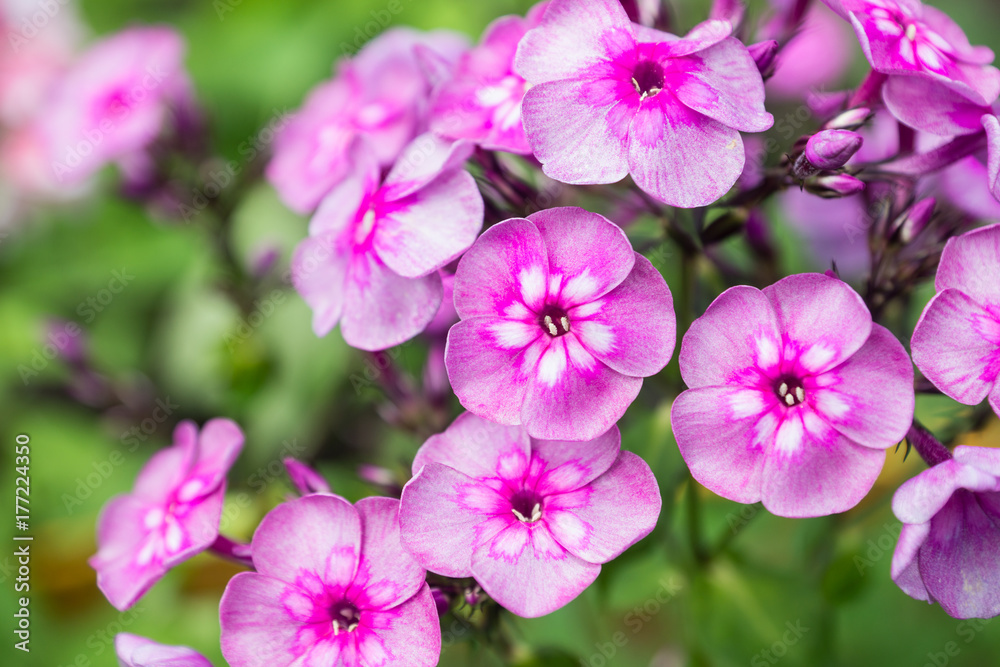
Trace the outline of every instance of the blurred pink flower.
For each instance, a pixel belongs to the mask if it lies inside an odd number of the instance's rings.
[[[114,497],[103,508],[97,524],[98,553],[89,560],[90,564],[97,572],[98,586],[113,606],[120,610],[127,609],[171,568],[211,546],[218,536],[227,472],[243,447],[243,434],[235,423],[227,419],[213,419],[206,423],[200,433],[193,422],[184,421],[175,428],[173,446],[154,455],[138,475],[132,492]]]
[[[353,58],[340,61],[335,78],[321,84],[310,93],[303,106],[277,136],[274,143],[274,155],[266,170],[267,177],[289,209],[303,214],[311,212],[327,194],[351,172],[351,157],[357,139],[363,137],[378,166],[384,168],[391,166],[406,145],[426,128],[426,116],[431,83],[417,55],[418,47],[426,48],[446,63],[454,63],[467,47],[465,38],[448,31],[422,33],[406,28],[394,28],[373,39]]]
[[[454,139],[467,139],[489,149],[525,154],[531,153],[521,121],[521,103],[527,85],[525,80],[513,71],[514,57],[519,43],[527,31],[537,26],[547,6],[547,1],[534,5],[525,18],[518,16],[505,16],[495,20],[485,30],[480,44],[461,57],[453,74],[436,87],[432,99],[430,129],[443,136]]]
[[[850,28],[822,4],[814,4],[808,12],[801,27],[779,53],[775,74],[765,84],[769,97],[792,100],[804,100],[807,94],[814,90],[827,90],[835,86],[847,72],[852,60],[854,40]]]
[[[127,29],[97,43],[81,56],[55,87],[40,122],[48,145],[53,177],[61,184],[70,185],[81,183],[108,163],[134,158],[158,138],[174,111],[193,105],[191,85],[183,68],[184,40],[174,29],[163,27],[140,27]]]
[[[171,646],[160,644],[144,637],[122,632],[115,635],[115,650],[121,667],[212,667],[211,663],[202,655],[193,649],[183,646]]]

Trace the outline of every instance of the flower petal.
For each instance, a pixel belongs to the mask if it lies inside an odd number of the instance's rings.
[[[906,524],[902,527],[893,556],[891,568],[891,575],[896,584],[908,595],[915,599],[930,602],[930,597],[920,576],[918,562],[918,552],[925,541],[930,531],[930,522],[921,524]]]
[[[386,349],[402,343],[422,332],[435,316],[443,299],[443,289],[440,275],[436,272],[421,278],[405,278],[395,273],[373,254],[367,253],[355,257],[344,296],[344,310],[341,320],[341,332],[346,342],[353,347],[371,351]]]
[[[963,464],[971,466],[996,477],[1000,478],[1000,449],[989,447],[958,445],[953,451],[953,456],[955,460]]]
[[[991,111],[988,106],[969,100],[941,82],[920,76],[900,76],[889,76],[882,88],[883,99],[891,114],[901,122],[915,129],[941,136],[965,135],[980,131],[982,115]]]
[[[983,305],[1000,305],[1000,281],[993,279],[1000,265],[1000,224],[993,224],[949,239],[942,254],[935,281],[936,289],[941,292],[949,288],[955,288]]]
[[[597,81],[583,80],[559,80],[540,84],[527,91],[522,103],[522,120],[527,138],[536,158],[542,163],[545,174],[558,181],[574,184],[606,184],[621,181],[630,171],[627,157],[629,124],[634,115],[634,108],[622,99],[636,95],[631,83],[606,78]]]
[[[672,206],[690,208],[707,205],[719,199],[735,184],[743,170],[745,158],[742,140],[738,131],[686,107],[667,94],[662,93],[646,99],[632,120],[628,140],[628,168],[636,183],[642,190]]]
[[[640,457],[624,450],[611,467],[587,486],[566,496],[586,496],[586,501],[578,502],[576,498],[567,498],[563,509],[564,496],[555,496],[546,500],[545,521],[557,541],[567,550],[586,561],[600,564],[612,560],[652,531],[658,519],[662,503],[656,480],[648,465]]]
[[[894,513],[900,521],[909,524],[917,524],[929,522],[947,503],[956,491],[963,489],[980,492],[1000,491],[1000,483],[995,475],[954,459],[950,459],[922,472],[901,485],[894,494],[892,505]]]
[[[374,233],[374,247],[380,258],[391,270],[403,277],[415,278],[423,276],[444,266],[464,252],[473,244],[482,226],[484,205],[482,197],[471,175],[461,169],[446,173],[407,197],[386,204],[388,210],[379,220]]]
[[[293,584],[303,574],[313,574],[326,584],[348,586],[353,579],[357,566],[362,537],[359,513],[351,504],[339,496],[323,494],[313,494],[280,504],[264,517],[254,534],[251,545],[254,566],[259,573]]]
[[[197,456],[198,429],[194,422],[186,420],[178,424],[173,433],[173,446],[157,451],[143,467],[136,479],[133,492],[135,496],[149,503],[159,503],[167,500],[179,487],[187,477]]]
[[[573,330],[584,347],[598,359],[614,370],[626,375],[648,377],[661,371],[669,362],[676,344],[676,322],[670,290],[662,276],[644,256],[635,253],[634,266],[623,282],[599,300],[600,307],[595,314],[580,319],[570,310]]]
[[[471,413],[467,412],[460,415],[444,432],[431,436],[418,450],[412,466],[413,475],[417,474],[424,465],[432,463],[443,464],[475,479],[497,478],[499,470],[511,470],[510,478],[519,480],[527,470],[531,455],[531,442],[525,429],[519,426],[504,426]]]
[[[350,153],[352,167],[347,176],[324,197],[309,223],[309,234],[314,237],[327,232],[335,236],[346,233],[363,213],[362,209],[379,187],[380,169],[367,142],[362,139],[354,142]]]
[[[781,362],[781,336],[777,318],[771,303],[765,294],[753,287],[742,285],[728,289],[715,299],[703,315],[694,321],[683,338],[679,358],[681,374],[687,386],[693,388],[716,385],[739,384],[753,387],[759,383],[761,371],[773,371]]]
[[[144,565],[136,563],[138,553],[148,534],[144,526],[144,518],[151,508],[134,496],[122,495],[111,499],[102,509],[97,524],[98,553],[90,559],[89,564],[97,571],[97,586],[115,608],[123,611],[129,608],[153,586],[166,573],[166,567],[155,559]]]
[[[764,85],[756,65],[745,46],[734,38],[727,38],[678,63],[685,71],[670,89],[686,106],[732,128],[748,132],[761,132],[771,128],[774,119],[764,108]]]
[[[337,325],[343,313],[345,289],[350,263],[351,249],[344,246],[344,237],[335,233],[330,233],[308,238],[302,241],[295,250],[292,261],[292,281],[296,289],[313,311],[313,330],[317,336],[325,336]]]
[[[346,595],[359,609],[368,610],[374,609],[387,610],[400,604],[414,596],[424,584],[426,571],[402,546],[400,538],[400,528],[398,516],[400,504],[395,498],[369,497],[358,501],[355,506],[361,520],[361,545],[357,571],[352,584]]]
[[[837,366],[857,352],[868,339],[872,330],[872,318],[862,299],[850,286],[838,279],[819,274],[799,274],[787,277],[762,290],[772,303],[782,332],[799,355],[798,362],[807,372],[819,373]]]
[[[305,620],[286,603],[290,599],[301,598],[302,592],[294,586],[274,578],[253,572],[244,572],[238,574],[229,581],[220,603],[221,647],[223,655],[229,664],[247,667],[267,667],[275,665],[290,665],[309,652],[310,646],[302,644],[297,635]]]
[[[238,425],[232,419],[216,418],[205,423],[199,435],[197,456],[188,478],[198,478],[200,493],[212,492],[225,482],[227,473],[242,450],[244,443],[244,436]],[[183,487],[180,492],[180,501],[190,501],[190,496],[185,496]]]
[[[693,388],[683,392],[675,399],[671,411],[672,428],[680,451],[694,478],[705,487],[726,498],[743,503],[754,503],[761,499],[762,472],[765,452],[773,440],[778,421],[772,399],[763,392],[754,389],[732,386]]]
[[[997,566],[996,556],[1000,549],[1000,527],[994,507],[990,513],[985,509],[978,495],[967,491],[958,491],[932,519],[930,533],[919,554],[920,574],[929,594],[954,618],[991,618],[1000,614],[1000,570]],[[1000,494],[990,494],[996,502]]]
[[[996,382],[998,348],[996,336],[986,337],[984,333],[1000,334],[1000,325],[990,313],[968,296],[954,288],[948,288],[936,295],[927,305],[913,332],[911,347],[914,363],[931,382],[949,397],[968,405],[976,405],[986,397]]]
[[[480,527],[489,515],[509,511],[509,503],[495,490],[445,465],[429,462],[404,486],[399,517],[403,544],[425,568],[436,573],[452,577],[470,577],[472,553],[482,537]]]
[[[521,420],[532,437],[556,440],[592,440],[615,424],[638,394],[642,384],[642,379],[620,374],[596,359],[582,346],[572,333],[558,338],[553,338],[538,362],[533,380],[528,387],[521,412]]]
[[[452,141],[430,133],[425,133],[413,140],[396,160],[391,171],[386,177],[383,186],[386,200],[398,200],[410,195],[421,189],[447,172],[461,170],[462,166],[474,151],[474,145],[465,141]]]
[[[598,65],[603,64],[635,45],[627,15],[617,0],[552,0],[544,13],[539,27],[529,31],[521,40],[515,57],[514,71],[534,85],[557,80],[571,78]]]
[[[529,526],[517,521],[498,534],[489,542],[478,546],[473,553],[472,562],[473,575],[487,593],[506,609],[520,616],[531,618],[548,614],[564,606],[574,599],[595,580],[600,571],[600,565],[587,562],[570,553],[560,546],[542,521]]]
[[[457,323],[449,330],[445,353],[445,362],[450,383],[462,406],[471,412],[502,424],[516,425],[521,423],[522,406],[534,373],[541,343],[531,341],[531,334],[538,339],[543,335],[540,328],[503,320],[497,321],[496,317],[474,317]]]
[[[786,418],[776,432],[774,444],[765,457],[762,475],[762,500],[765,508],[773,514],[791,518],[816,517],[843,512],[857,505],[873,486],[884,464],[885,451],[857,445],[825,423],[815,413],[799,408]]]
[[[610,430],[593,440],[585,442],[549,440],[534,440],[532,446],[535,460],[544,461],[546,469],[535,486],[535,492],[543,496],[574,491],[588,484],[606,472],[619,459],[621,436],[617,426],[613,426]]]
[[[575,207],[560,207],[536,212],[527,218],[540,230],[548,256],[549,298],[558,297],[564,308],[587,303],[605,294],[620,284],[629,276],[635,262],[635,254],[629,241],[622,229],[601,215]]]
[[[913,368],[905,349],[889,331],[874,323],[871,335],[861,349],[842,364],[822,376],[823,387],[810,391],[807,400],[824,419],[842,434],[860,445],[878,448],[887,448],[901,441],[912,423],[915,401],[913,386]]]
[[[539,230],[530,220],[514,218],[488,228],[460,260],[455,277],[455,307],[460,317],[489,316],[493,318],[505,313],[517,314],[522,316],[529,315],[528,309],[539,311],[544,304],[545,292],[548,281],[548,262],[545,245]]]
[[[353,657],[346,651],[344,664],[368,667],[429,667],[437,666],[441,650],[441,638],[440,623],[436,607],[428,585],[424,584],[418,593],[404,603],[389,610],[366,611],[361,614],[360,625],[355,631],[359,635],[353,648],[356,652]],[[329,661],[328,665],[338,664]]]

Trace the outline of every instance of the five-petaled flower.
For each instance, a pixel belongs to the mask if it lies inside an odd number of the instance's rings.
[[[595,580],[604,564],[653,530],[662,503],[656,481],[645,461],[630,452],[620,450],[620,434],[617,427],[589,442],[548,441],[531,438],[523,427],[502,426],[465,412],[445,432],[431,437],[419,450],[412,465],[415,476],[404,488],[399,512],[403,543],[427,569],[450,577],[474,577],[487,593],[508,610],[527,618],[548,614],[570,602]]]
[[[436,606],[425,578],[425,570],[400,546],[397,499],[375,497],[362,499],[355,506],[338,496],[319,493],[281,504],[264,517],[251,542],[254,571],[238,574],[228,584],[220,605],[222,653],[232,667],[272,667],[276,665],[342,665],[346,667],[431,666],[437,664],[442,641]]]
[[[1000,271],[1000,224],[995,224],[949,240],[942,254],[935,281],[938,293],[927,305],[914,330],[911,347],[914,363],[927,378],[945,394],[964,404],[975,405],[988,396],[994,411],[1000,415],[1000,386],[997,382],[1000,371],[1000,282],[996,279]]]
[[[532,437],[588,441],[607,431],[623,414],[640,390],[643,378],[661,371],[673,354],[676,332],[672,298],[664,279],[647,259],[634,252],[623,230],[601,216],[575,207],[542,210],[524,219],[510,219],[487,230],[460,261],[455,278],[454,301],[460,320],[449,332],[445,359],[451,384],[462,405],[471,412],[506,425],[524,424]]]
[[[918,0],[823,0],[835,11],[852,24],[866,56],[874,71],[888,77],[881,90],[884,102],[893,115],[911,127],[940,135],[967,134],[980,131],[979,119],[1000,94],[1000,71],[990,65],[995,57],[991,49],[981,46],[972,47],[962,29],[943,12]]]
[[[464,142],[448,142],[426,133],[410,144],[381,185],[379,166],[362,141],[355,152],[355,171],[326,197],[310,223],[310,235],[295,251],[292,268],[293,284],[314,311],[313,328],[317,335],[326,335],[339,321],[345,342],[354,347],[367,350],[383,350],[415,337],[432,321],[442,303],[443,287],[439,270],[471,246],[483,224],[483,201],[472,176],[461,168],[472,147]]]
[[[243,434],[235,423],[227,419],[214,419],[207,422],[199,433],[193,422],[184,421],[175,428],[173,446],[154,455],[141,471],[131,493],[114,497],[103,508],[97,526],[98,553],[89,560],[96,572],[98,585],[111,604],[120,610],[127,609],[172,567],[211,546],[218,536],[224,496],[226,474],[243,447]]]
[[[903,591],[915,599],[939,603],[948,614],[956,618],[990,618],[1000,614],[1000,561],[996,558],[1000,547],[1000,450],[982,447],[958,446],[950,457],[904,483],[895,493],[892,504],[894,513],[904,524],[892,561],[892,578]]]
[[[552,0],[538,27],[528,32],[519,45],[514,68],[532,86],[524,96],[522,115],[529,144],[549,177],[573,184],[614,183],[630,174],[641,189],[672,206],[693,207],[710,204],[728,191],[742,173],[745,157],[740,131],[761,132],[771,127],[774,118],[764,110],[764,86],[756,64],[743,44],[730,36],[733,26],[726,20],[711,20],[697,26],[683,38],[631,23],[618,0]]]
[[[884,463],[884,450],[902,440],[912,421],[915,402],[912,365],[902,346],[885,327],[874,323],[860,296],[840,280],[818,274],[792,275],[761,291],[748,286],[733,287],[719,296],[684,335],[679,360],[682,377],[689,388],[674,401],[671,417],[677,444],[695,479],[718,494],[744,504],[760,501],[774,514],[791,517],[821,516],[844,511],[856,505],[870,490]]]

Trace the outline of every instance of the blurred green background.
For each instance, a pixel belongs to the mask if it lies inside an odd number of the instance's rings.
[[[378,463],[404,478],[421,435],[385,425],[386,404],[370,360],[345,346],[337,333],[318,340],[311,332],[309,311],[296,294],[275,280],[249,296],[249,311],[262,313],[258,327],[231,297],[234,270],[218,258],[211,220],[179,224],[154,219],[140,206],[115,197],[111,181],[80,206],[46,212],[0,238],[0,429],[3,508],[13,508],[13,440],[20,432],[31,436],[32,650],[29,656],[12,649],[13,549],[11,520],[0,526],[1,664],[47,667],[116,666],[111,640],[121,630],[195,648],[221,666],[217,605],[227,580],[240,569],[204,553],[168,574],[133,610],[119,614],[101,596],[86,560],[95,550],[94,524],[104,501],[131,488],[136,473],[154,451],[169,444],[172,426],[180,419],[234,418],[246,431],[248,445],[232,472],[223,529],[232,536],[248,539],[261,516],[291,490],[278,461],[289,454],[315,462],[337,491],[352,499],[380,492],[356,477],[357,465]],[[643,394],[621,423],[625,446],[647,459],[661,483],[665,509],[655,533],[608,566],[596,584],[561,611],[535,621],[505,617],[504,627],[515,644],[511,661],[521,665],[714,665],[946,665],[1000,665],[1000,627],[958,621],[903,594],[888,577],[898,524],[887,504],[898,484],[924,467],[916,458],[890,452],[885,472],[863,505],[843,516],[795,521],[772,517],[755,506],[743,507],[698,489],[705,545],[723,547],[718,557],[698,560],[689,544],[690,496],[684,467],[669,429],[669,406],[677,386],[676,361]],[[242,159],[238,149],[283,110],[294,110],[310,88],[330,75],[332,63],[386,4],[383,0],[159,0],[89,0],[81,5],[81,16],[96,37],[135,23],[169,22],[189,40],[188,67],[210,122],[215,151],[227,159]],[[280,248],[282,270],[307,221],[285,210],[269,186],[257,183],[226,200],[235,210],[229,241],[245,271],[262,248]],[[523,13],[532,3],[518,0],[404,0],[392,23],[459,30],[475,40],[487,22],[502,14]],[[62,361],[45,359],[46,332],[52,317],[80,324],[96,367],[117,395],[88,407],[66,394],[71,371]],[[445,619],[443,665],[499,665],[508,662],[456,616]],[[1000,13],[993,1],[953,0],[945,8],[966,30],[972,42],[1000,48]],[[949,400],[920,400],[919,415],[933,429],[954,429],[971,419],[971,412]],[[675,0],[679,26],[686,29],[707,15],[707,3]],[[790,231],[782,230],[786,271],[811,269]],[[99,311],[86,303],[106,290],[115,270],[135,277]],[[416,342],[399,348],[398,363],[418,377],[427,350]],[[676,250],[666,244],[651,257],[677,291]],[[697,313],[725,287],[704,268]],[[991,419],[983,431],[966,437],[980,444],[1000,444],[1000,425]],[[173,406],[164,422],[152,418],[158,402]],[[848,85],[864,72],[860,51]],[[22,380],[23,368],[35,362],[40,372]],[[629,231],[639,243],[644,228]]]

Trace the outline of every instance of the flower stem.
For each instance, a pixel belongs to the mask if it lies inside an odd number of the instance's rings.
[[[907,434],[906,438],[930,467],[934,466],[947,460],[952,458],[951,452],[927,430],[918,423],[914,421]]]

